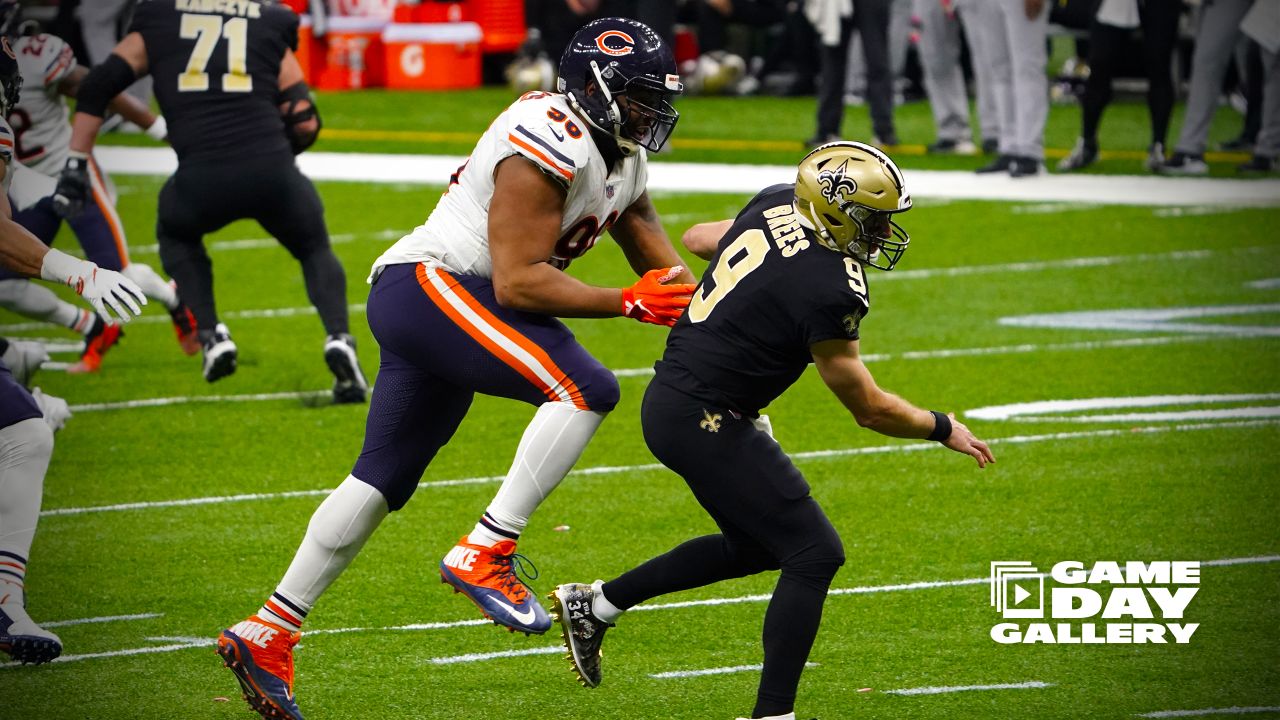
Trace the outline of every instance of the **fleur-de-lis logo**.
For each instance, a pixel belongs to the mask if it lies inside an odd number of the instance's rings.
[[[704,418],[699,424],[700,428],[712,433],[715,433],[719,431],[722,418],[722,414],[716,413],[714,414],[704,409]]]
[[[821,193],[828,203],[835,205],[840,203],[857,191],[857,182],[847,174],[848,158],[835,169],[828,168],[819,172],[816,177]]]

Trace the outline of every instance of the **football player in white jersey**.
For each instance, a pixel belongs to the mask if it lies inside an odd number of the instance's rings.
[[[670,49],[653,30],[634,20],[607,17],[579,29],[560,62],[559,94],[529,93],[511,105],[486,131],[426,223],[394,245],[374,263],[367,317],[381,348],[381,364],[370,407],[363,450],[351,473],[315,512],[299,550],[280,584],[257,613],[221,634],[218,650],[241,684],[251,705],[266,717],[300,717],[292,690],[292,650],[306,615],[323,592],[348,565],[385,516],[407,503],[436,452],[452,437],[476,393],[522,400],[538,407],[501,488],[479,521],[440,562],[441,579],[473,601],[487,618],[514,631],[542,634],[552,626],[549,615],[514,571],[516,543],[534,510],[565,476],[620,395],[616,377],[578,343],[559,317],[626,317],[663,326],[671,326],[687,306],[693,286],[646,193],[646,154],[664,146],[678,118],[669,101],[683,90]],[[628,289],[591,286],[562,271],[590,248],[607,229],[641,279]]]
[[[39,516],[43,481],[53,449],[52,427],[37,401],[16,381],[4,361],[0,359],[0,650],[21,663],[44,663],[56,658],[63,650],[59,637],[35,624],[27,613],[24,583],[29,553]],[[18,99],[21,82],[16,59],[6,39],[0,35],[0,190],[0,262],[0,266],[24,276],[67,283],[105,315],[108,306],[122,322],[134,316],[147,301],[138,287],[122,275],[49,248],[13,220],[7,196],[12,178],[14,134],[3,117]],[[57,401],[65,412],[65,402]]]
[[[17,58],[24,90],[18,103],[8,110],[7,119],[15,132],[14,153],[22,167],[15,167],[15,185],[12,198],[16,221],[48,245],[53,242],[61,223],[52,201],[57,176],[68,155],[71,132],[65,98],[74,97],[89,69],[78,65],[69,44],[48,34],[20,35],[20,9],[15,0],[0,0],[0,33],[8,37]],[[193,320],[172,286],[146,264],[130,262],[124,228],[115,208],[114,189],[105,173],[90,159],[94,201],[84,212],[68,221],[87,257],[101,267],[120,271],[139,285],[150,298],[160,301],[171,313],[179,343],[189,356],[199,350]],[[60,299],[47,289],[10,274],[0,274],[0,306],[29,317],[65,326],[85,335],[85,347],[80,361],[69,368],[69,372],[94,372],[99,368],[104,353],[119,339],[120,328],[105,324],[93,314]],[[124,93],[113,102],[112,109],[145,128],[150,136],[163,141],[166,131],[164,120],[153,115],[144,104]]]

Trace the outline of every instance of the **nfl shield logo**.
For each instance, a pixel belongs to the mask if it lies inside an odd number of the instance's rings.
[[[611,200],[614,196],[615,192],[615,186],[611,184],[607,184],[605,189],[605,193],[607,198]]]

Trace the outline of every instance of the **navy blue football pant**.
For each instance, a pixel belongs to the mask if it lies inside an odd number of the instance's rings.
[[[6,428],[19,422],[29,419],[42,417],[42,413],[30,393],[16,381],[8,367],[0,360],[0,429]]]
[[[832,579],[845,559],[840,537],[816,501],[810,496],[808,483],[776,442],[745,417],[707,403],[665,383],[660,373],[647,389],[642,406],[642,422],[646,444],[658,460],[681,476],[722,532],[691,540],[603,585],[603,592],[612,604],[624,610],[653,597],[776,569],[782,571],[766,612],[763,631],[764,665],[753,717],[785,714],[793,710],[799,680],[819,627],[824,602]]]
[[[402,507],[413,494],[429,462],[456,431],[476,393],[519,400],[536,406],[548,402],[563,402],[584,410],[608,412],[618,403],[619,389],[615,376],[584,349],[565,325],[553,317],[507,309],[497,303],[490,279],[457,274],[419,264],[399,264],[386,267],[373,285],[367,306],[368,321],[381,350],[381,362],[371,399],[363,448],[351,474],[382,492],[392,512]]]

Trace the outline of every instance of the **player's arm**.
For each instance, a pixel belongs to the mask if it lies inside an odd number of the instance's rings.
[[[157,140],[164,140],[167,136],[167,128],[162,118],[151,112],[150,108],[141,101],[126,92],[121,92],[107,104],[107,111],[121,115],[126,120],[144,129],[147,134]],[[84,80],[89,74],[89,69],[77,64],[58,84],[58,91],[63,95],[73,99],[78,97],[80,88]]]
[[[720,240],[733,224],[732,218],[721,221],[697,224],[686,230],[682,237],[682,242],[687,249],[697,256],[705,260],[711,260],[717,250]]]
[[[870,372],[860,358],[858,340],[833,339],[815,343],[810,349],[821,379],[853,415],[860,426],[891,437],[937,440],[950,449],[974,457],[981,468],[995,461],[990,449],[951,414],[942,415],[918,408],[907,401],[878,387]]]
[[[642,276],[650,270],[681,265],[682,261],[663,228],[656,209],[645,191],[620,215],[610,230],[611,235],[622,249],[635,273]],[[685,269],[674,279],[680,283],[695,283],[696,279],[689,270]]]
[[[277,96],[277,102],[285,126],[286,134],[295,155],[304,151],[314,144],[318,137],[322,124],[318,109],[307,84],[301,67],[293,51],[286,49],[278,77],[278,86],[281,90]]]
[[[76,110],[72,123],[73,128],[68,159],[61,173],[53,199],[55,211],[62,217],[78,216],[90,194],[88,171],[88,156],[92,151],[109,104],[138,78],[148,72],[148,62],[145,44],[141,33],[131,32],[123,38],[106,60],[93,68],[81,82],[78,89]]]
[[[493,285],[498,303],[509,308],[561,317],[611,317],[625,315],[656,324],[672,324],[688,302],[691,285],[662,285],[661,278],[647,276],[631,288],[623,289],[590,286],[555,268],[546,261],[552,256],[561,231],[565,189],[523,156],[511,156],[501,161],[495,171],[495,187],[488,214],[488,234],[493,267]],[[628,298],[641,298],[640,312],[628,305]]]
[[[78,259],[48,247],[14,220],[7,196],[0,192],[0,265],[28,277],[36,277],[53,282],[65,283],[90,302],[105,319],[112,320],[106,309],[110,309],[122,323],[141,313],[140,307],[148,302],[138,285],[118,273],[101,269],[94,263]],[[8,167],[0,163],[0,182],[7,172]]]

